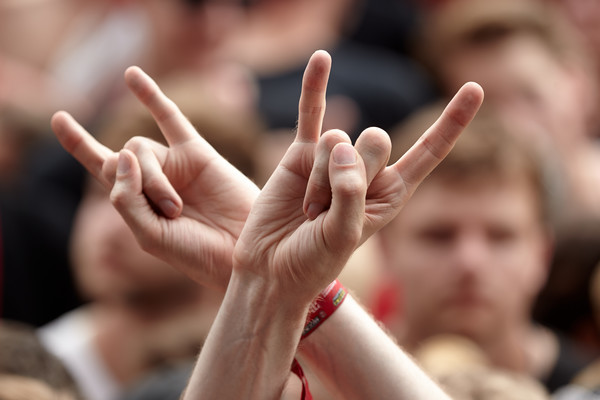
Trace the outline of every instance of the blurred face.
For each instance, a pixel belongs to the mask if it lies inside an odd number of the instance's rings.
[[[599,181],[600,148],[598,144],[597,111],[598,98],[597,85],[583,64],[573,61],[568,64],[562,62],[534,35],[516,34],[484,47],[468,46],[452,55],[452,62],[445,64],[444,79],[450,90],[471,79],[481,84],[486,93],[486,103],[504,120],[509,124],[510,130],[520,133],[518,137],[540,150],[565,181],[566,188],[569,192],[569,200],[584,212],[600,213],[600,196],[597,187]]]
[[[476,185],[445,183],[434,177],[425,181],[399,215],[383,232],[387,257],[394,273],[400,281],[403,295],[403,325],[421,340],[431,335],[446,333],[463,334],[477,341],[488,340],[508,328],[529,320],[529,309],[531,302],[545,280],[548,244],[546,233],[540,222],[533,193],[522,181],[491,181]]]
[[[241,22],[245,12],[240,0],[205,0],[201,1],[181,0],[151,0],[142,3],[147,9],[154,30],[153,43],[158,49],[159,57],[170,57],[169,64],[186,67],[200,65],[212,60],[222,43]]]
[[[597,51],[600,50],[600,4],[598,1],[590,0],[558,0],[558,3],[562,4],[568,15],[572,20],[583,32],[590,41]]]
[[[446,64],[442,73],[445,83],[450,91],[456,90],[466,81],[472,80],[480,83],[486,92],[486,101],[509,120],[514,127],[516,123],[521,127],[520,131],[527,132],[532,142],[537,145],[546,143],[561,151],[566,151],[578,145],[586,136],[591,117],[595,113],[594,96],[591,92],[594,86],[591,81],[582,80],[582,72],[573,67],[568,68],[535,36],[523,34],[515,34],[495,43],[484,46],[466,46],[452,55],[452,61]]]
[[[71,258],[80,289],[85,296],[92,300],[119,302],[129,302],[150,299],[159,295],[182,294],[188,286],[188,280],[181,274],[165,263],[142,250],[137,243],[133,234],[110,202],[108,193],[97,181],[91,181],[76,215],[71,240]]]

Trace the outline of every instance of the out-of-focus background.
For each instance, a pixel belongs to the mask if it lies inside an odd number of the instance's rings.
[[[149,115],[126,89],[123,74],[127,66],[138,65],[151,76],[217,150],[262,186],[294,137],[302,73],[308,59],[316,49],[327,49],[333,60],[323,129],[342,129],[354,140],[370,125],[388,130],[394,142],[409,129],[425,129],[414,122],[427,108],[447,101],[467,80],[479,82],[486,94],[483,110],[539,161],[544,183],[543,215],[548,241],[544,254],[514,253],[507,240],[485,254],[495,262],[510,253],[522,271],[530,267],[522,259],[538,257],[545,270],[532,294],[504,315],[510,334],[493,340],[458,329],[425,329],[413,353],[435,372],[440,364],[482,366],[527,378],[523,396],[575,396],[573,389],[590,393],[600,386],[600,374],[593,364],[600,350],[600,289],[597,270],[600,262],[600,2],[593,0],[129,0],[0,0],[0,319],[0,330],[26,329],[43,344],[21,343],[9,334],[1,346],[21,346],[41,358],[59,356],[76,383],[33,377],[64,395],[102,400],[166,398],[184,384],[188,363],[195,357],[219,304],[219,294],[197,288],[142,251],[108,201],[108,194],[94,184],[77,162],[60,147],[49,127],[50,118],[57,110],[66,110],[102,142],[121,143],[138,134],[160,140],[160,134]],[[404,245],[402,235],[390,238],[375,237],[359,248],[340,279],[403,345],[404,325],[410,323],[410,292],[406,289],[423,283],[396,272],[395,260],[380,242]],[[439,376],[459,398],[468,398],[478,382],[500,382],[496,387],[520,387],[515,377],[478,372],[448,377],[448,367]],[[449,232],[475,232],[465,223],[451,229],[439,219],[440,228],[428,236],[415,231],[413,235],[448,251],[458,245]],[[511,243],[520,243],[527,226],[494,225],[477,217],[488,241],[512,231]],[[549,351],[535,352],[523,332],[542,327],[549,332]],[[15,367],[9,358],[0,362],[0,374],[31,376],[31,366]],[[519,284],[490,289],[471,276],[480,292],[496,290],[506,298],[519,296]],[[494,353],[510,341],[518,362],[498,363]],[[315,377],[315,398],[330,397]],[[33,388],[32,383],[9,381],[2,384]],[[453,334],[439,342],[427,342],[440,334]],[[503,215],[490,205],[489,215]],[[160,390],[148,382],[164,383]],[[473,208],[486,210],[487,202]],[[466,346],[455,334],[470,341]],[[554,354],[542,360],[537,354]]]

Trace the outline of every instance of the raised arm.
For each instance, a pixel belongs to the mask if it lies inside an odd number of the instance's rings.
[[[347,399],[383,398],[406,399],[446,399],[447,397],[411,359],[352,298],[348,297],[331,317],[324,322],[314,333],[303,341],[299,349],[300,360],[318,374],[323,382],[336,397]],[[362,240],[364,240],[396,216],[399,211],[419,184],[448,153],[465,126],[471,121],[483,99],[483,92],[477,84],[469,83],[464,86],[450,102],[440,117],[400,160],[389,166],[376,170],[377,161],[368,162],[367,158],[376,159],[377,149],[386,145],[381,131],[372,129],[363,132],[355,146],[371,169],[367,173],[370,185],[367,191]],[[307,203],[328,204],[325,194],[326,180],[323,174],[317,174],[315,166],[309,185],[314,183],[305,197],[305,210]]]
[[[341,143],[334,147],[329,169],[333,198],[330,208],[311,221],[303,213],[302,204],[310,169],[297,168],[302,162],[305,143],[300,136],[291,147],[256,201],[234,251],[232,277],[219,313],[204,346],[184,399],[209,398],[251,398],[262,399],[279,398],[290,374],[290,369],[308,313],[309,305],[319,292],[338,275],[360,240],[362,229],[366,181],[363,163],[351,144]]]
[[[334,314],[318,329],[301,343],[298,358],[300,362],[311,368],[334,397],[348,400],[353,399],[421,399],[433,400],[449,398],[410,357],[395,342],[379,325],[352,297],[348,296]]]
[[[304,286],[284,286],[299,296],[293,321],[282,319],[276,330],[289,333],[281,347],[289,349],[289,340],[296,340],[297,318],[308,297],[318,292],[318,287],[335,276],[339,267],[334,258],[328,267],[315,271],[304,268],[323,264],[313,251],[304,262],[293,262],[280,255],[289,253],[292,243],[314,243],[315,226],[319,226],[322,244],[330,246],[319,250],[345,257],[352,246],[336,248],[333,238],[339,234],[346,244],[355,244],[356,231],[337,231],[333,216],[357,209],[333,207],[330,155],[334,148],[344,153],[350,141],[343,132],[331,131],[319,138],[325,105],[325,93],[330,61],[326,53],[318,52],[310,59],[304,79],[300,108],[298,136],[269,185],[278,185],[290,191],[278,195],[294,196],[293,205],[300,201],[299,211],[273,215],[273,221],[287,221],[283,226],[252,214],[247,226],[256,227],[263,224],[276,230],[253,232],[240,240],[232,257],[243,223],[258,193],[258,189],[223,159],[201,139],[177,109],[139,69],[128,69],[127,78],[130,88],[151,111],[170,143],[169,147],[152,144],[137,146],[142,139],[130,141],[120,156],[122,185],[115,186],[111,197],[144,248],[175,265],[200,283],[225,287],[233,268],[241,274],[255,276],[260,284],[259,264],[270,259],[281,279],[292,277],[307,279]],[[477,84],[467,84],[458,93],[440,119],[406,155],[391,166],[386,167],[390,141],[383,130],[368,128],[356,142],[357,163],[364,163],[364,177],[368,190],[363,197],[365,206],[358,223],[354,214],[347,216],[349,226],[361,226],[358,244],[394,217],[420,182],[450,150],[463,128],[475,114],[484,96]],[[377,353],[402,354],[392,341],[378,341],[383,333],[373,321],[356,329],[354,314],[360,320],[366,317],[348,301],[302,345],[302,353],[307,362],[344,366],[345,342],[338,342],[339,346],[323,347],[318,338],[323,336],[331,338],[340,333],[338,327],[351,326],[356,349],[385,344]],[[63,146],[85,165],[91,173],[110,187],[117,167],[117,154],[103,147],[63,112],[53,118],[53,127]],[[353,393],[364,393],[363,398],[378,398],[379,387],[364,385],[354,390],[360,380],[351,378],[365,373],[360,364],[348,363],[341,376],[338,370],[322,371],[345,397],[352,398]],[[363,355],[373,367],[368,373],[395,380],[383,388],[397,388],[398,376],[424,376],[406,357],[399,357],[396,363],[378,363],[367,350]],[[269,198],[278,191],[269,190],[257,204],[258,210],[276,200],[284,202],[283,198]],[[175,207],[160,208],[162,212],[156,213],[147,198],[160,207],[164,199],[171,200]],[[268,231],[281,233],[275,247],[269,237],[260,236]],[[289,350],[271,365],[284,365],[290,358]],[[403,386],[398,396],[413,393],[411,387]],[[287,237],[293,233],[308,240],[293,240]],[[248,252],[255,243],[262,253]],[[140,174],[129,174],[137,164]],[[244,293],[231,293],[225,297],[239,296]],[[414,384],[421,386],[424,380],[418,379]],[[302,184],[289,186],[291,181]],[[237,277],[229,285],[236,285]],[[311,270],[310,277],[303,276]]]
[[[317,129],[299,131],[295,140],[256,201],[234,250],[232,277],[221,309],[201,354],[185,397],[192,400],[201,396],[235,398],[278,398],[283,391],[312,299],[337,276],[367,231],[378,227],[363,227],[370,221],[365,210],[367,195],[367,173],[362,158],[350,143],[340,141],[329,150],[328,140],[336,141],[335,132],[328,132],[316,149],[317,161],[306,165],[306,147],[315,145],[320,137]],[[448,399],[445,394],[380,328],[358,304],[350,298],[320,328],[301,345],[301,355],[324,379],[337,394],[345,398],[399,398]],[[475,86],[463,89],[474,93],[451,103],[438,122],[399,162],[388,168],[380,168],[370,185],[383,185],[386,174],[390,173],[389,184],[401,177],[400,203],[408,198],[416,186],[445,155],[470,116],[464,112],[480,100]],[[306,214],[305,197],[313,195],[306,187],[318,179],[321,187],[329,187],[331,195],[327,205],[311,219]],[[453,124],[458,127],[454,132],[436,130]],[[446,135],[443,142],[430,140],[442,134]],[[321,160],[327,161],[327,166],[315,171]],[[382,156],[375,156],[374,161],[381,162]]]

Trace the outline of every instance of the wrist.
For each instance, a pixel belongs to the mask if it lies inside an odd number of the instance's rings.
[[[350,294],[346,294],[344,301],[340,304],[336,310],[319,328],[314,330],[310,335],[302,338],[300,346],[298,348],[298,354],[302,359],[315,353],[319,353],[331,347],[336,347],[338,342],[345,336],[349,321],[354,321],[357,310],[357,304]]]
[[[248,271],[234,269],[224,299],[201,353],[191,386],[202,389],[206,398],[206,393],[221,393],[223,398],[275,398],[283,387],[289,375],[308,309],[308,304],[302,306],[292,301],[283,301],[281,292],[265,278]],[[215,376],[226,376],[231,379],[226,387],[210,378]],[[189,398],[197,398],[199,392],[189,392]]]
[[[228,300],[229,308],[234,307],[239,311],[240,317],[245,319],[248,326],[254,326],[260,331],[260,335],[264,334],[266,327],[283,330],[289,334],[295,330],[299,337],[304,324],[310,303],[306,301],[301,301],[295,297],[293,293],[284,290],[271,280],[247,270],[234,268],[227,289],[225,298]]]
[[[302,334],[301,338],[304,339],[312,333],[322,324],[341,306],[348,294],[347,290],[337,278],[332,283],[327,286],[315,299],[310,305],[306,322]]]

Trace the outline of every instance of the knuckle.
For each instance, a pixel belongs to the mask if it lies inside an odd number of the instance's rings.
[[[319,193],[324,192],[329,192],[332,190],[328,181],[323,179],[314,179],[310,184],[310,190],[307,191]]]
[[[356,197],[365,195],[366,191],[365,185],[360,180],[356,179],[344,179],[339,182],[336,186],[336,191],[341,195],[345,197]]]
[[[371,140],[369,144],[370,144],[370,148],[372,153],[379,154],[389,152],[391,148],[391,141],[388,135],[370,135]]]
[[[321,140],[325,142],[329,146],[327,147],[332,147],[336,144],[343,141],[349,143],[351,142],[349,135],[345,131],[338,129],[332,129],[327,131],[321,136]]]
[[[421,143],[430,154],[434,157],[437,162],[441,161],[445,156],[447,152],[445,151],[448,146],[449,148],[451,144],[447,142],[445,138],[441,136],[444,140],[444,146],[443,148],[428,137],[424,137]]]
[[[153,194],[162,192],[164,186],[163,181],[160,176],[152,175],[154,176],[147,176],[144,181],[144,192],[151,193]]]
[[[69,135],[62,135],[60,139],[63,146],[68,152],[72,153],[78,149],[78,148],[83,147],[83,139],[81,136]]]
[[[115,185],[110,193],[110,200],[113,205],[117,210],[121,210],[126,207],[127,203],[127,192],[121,189],[119,185]]]
[[[134,136],[127,141],[124,147],[126,149],[132,151],[132,152],[137,154],[138,153],[143,149],[147,147],[148,145],[147,140],[149,139],[139,136]]]
[[[364,155],[370,155],[375,156],[389,153],[391,148],[391,140],[388,134],[384,131],[378,128],[369,128],[361,134],[357,142],[357,147],[359,147],[359,151]]]

